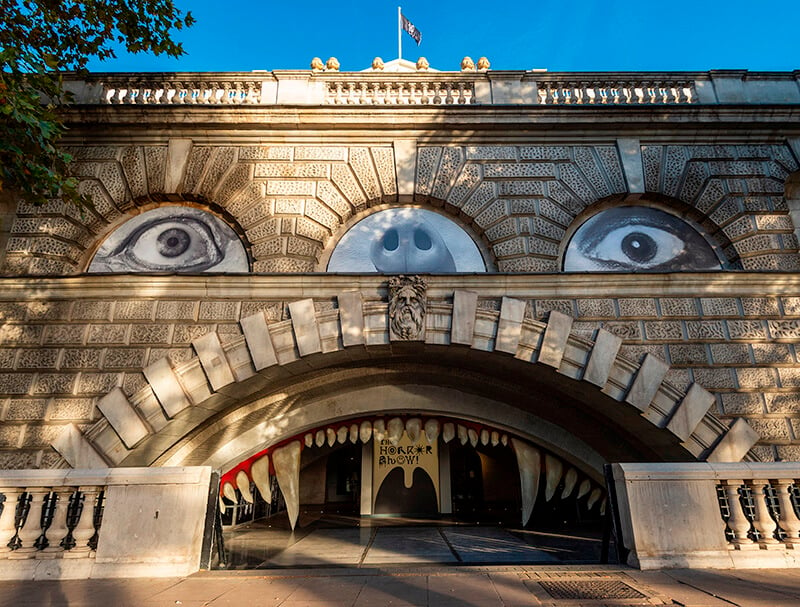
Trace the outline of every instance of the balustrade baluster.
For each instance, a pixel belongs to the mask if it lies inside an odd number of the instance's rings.
[[[47,497],[50,492],[50,488],[44,488],[39,487],[29,489],[30,503],[28,512],[24,522],[18,533],[21,544],[20,548],[12,553],[9,557],[19,559],[33,558],[38,550],[35,544],[42,533],[41,521],[44,507]]]
[[[48,545],[42,552],[48,556],[54,557],[64,552],[64,547],[60,544],[68,534],[67,518],[70,504],[70,499],[74,492],[74,488],[61,487],[54,490],[52,495],[55,502],[52,507],[53,513],[53,517],[51,523],[45,532],[48,543]]]
[[[94,518],[96,502],[99,491],[98,487],[91,486],[79,487],[81,504],[76,503],[76,507],[80,508],[80,513],[78,521],[75,527],[72,531],[72,536],[75,542],[75,546],[65,554],[65,558],[70,558],[83,557],[92,550],[88,544],[89,540],[95,535]]]
[[[0,492],[4,495],[3,509],[0,515],[0,558],[6,558],[12,550],[7,546],[17,533],[16,516],[19,499],[23,492],[20,488],[0,488]]]
[[[753,524],[760,537],[758,541],[759,544],[775,544],[779,543],[775,536],[775,532],[777,528],[777,524],[773,519],[770,514],[767,502],[769,498],[769,482],[766,480],[753,480],[751,483],[751,489],[755,511]]]
[[[800,545],[800,519],[797,515],[793,506],[791,492],[794,481],[790,479],[778,479],[774,485],[777,493],[779,510],[780,510],[779,523],[781,528],[786,534],[784,542],[789,544]]]
[[[732,531],[734,537],[732,543],[738,546],[752,545],[753,541],[748,536],[751,526],[750,522],[743,509],[740,499],[740,487],[744,482],[741,480],[725,480],[723,485],[724,491],[727,498],[730,514],[727,524],[728,528]]]

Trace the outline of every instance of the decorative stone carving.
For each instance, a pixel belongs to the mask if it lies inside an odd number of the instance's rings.
[[[327,61],[325,66],[327,70],[339,72],[340,64],[337,58],[331,56]]]
[[[381,57],[375,57],[372,62],[372,69],[377,71],[381,71],[385,68],[384,62]]]
[[[461,64],[461,72],[474,72],[476,69],[474,61],[468,55],[462,59]]]
[[[419,341],[425,339],[426,281],[418,276],[408,276],[401,275],[390,278],[388,283],[389,295],[389,320],[390,340],[399,341]]]
[[[419,57],[416,63],[416,69],[419,71],[427,71],[429,68],[429,64],[428,60],[424,57]]]
[[[319,57],[314,57],[311,61],[310,66],[313,71],[324,71],[325,67],[322,61]]]
[[[483,56],[481,57],[480,57],[477,63],[477,69],[481,71],[485,71],[489,69],[490,67],[490,63],[487,57]]]

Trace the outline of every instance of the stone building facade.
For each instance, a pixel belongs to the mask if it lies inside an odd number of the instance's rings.
[[[289,72],[228,74],[96,75],[88,82],[71,82],[77,101],[66,113],[74,173],[93,206],[80,209],[56,199],[39,208],[21,201],[4,209],[0,324],[0,468],[212,465],[232,487],[259,454],[271,454],[293,436],[307,448],[332,431],[393,416],[464,424],[484,446],[506,435],[542,452],[602,489],[602,464],[615,462],[800,461],[800,79],[797,73],[555,74],[536,72]],[[474,241],[486,271],[400,272],[424,276],[424,332],[410,337],[392,333],[387,273],[328,271],[336,247],[360,220],[387,209],[429,210],[453,223]],[[102,248],[122,256],[134,236],[116,237],[128,222],[161,208],[196,210],[231,228],[244,250],[240,270],[200,271],[124,259],[116,269],[88,270]],[[564,270],[567,251],[585,221],[616,208],[663,212],[686,229],[663,239],[699,234],[719,265],[711,270],[623,262],[606,251],[593,254],[606,267]]]

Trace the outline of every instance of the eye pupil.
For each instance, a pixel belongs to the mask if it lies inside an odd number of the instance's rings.
[[[631,232],[623,238],[621,245],[623,253],[635,262],[642,263],[646,262],[654,258],[658,251],[658,247],[654,239],[648,235],[641,232]]]
[[[178,228],[170,228],[161,233],[156,240],[156,247],[159,253],[166,257],[177,257],[186,251],[190,245],[191,239],[189,235],[185,230]]]

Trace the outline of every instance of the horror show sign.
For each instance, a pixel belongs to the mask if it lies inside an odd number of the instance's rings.
[[[436,441],[431,445],[423,432],[417,440],[412,442],[405,431],[400,439],[395,445],[388,439],[376,441],[373,451],[373,509],[385,480],[395,470],[402,471],[404,489],[409,490],[421,489],[414,486],[414,479],[424,478],[420,473],[427,475],[432,483],[436,497],[436,503],[439,504],[439,479],[438,446]]]

